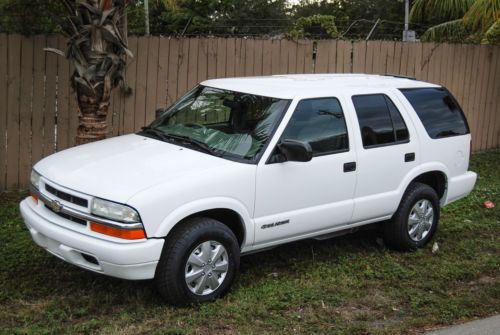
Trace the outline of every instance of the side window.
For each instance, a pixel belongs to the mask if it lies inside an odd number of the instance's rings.
[[[456,101],[446,89],[442,88],[414,88],[412,89],[402,89],[400,90],[413,107],[424,126],[429,136],[434,139],[438,138],[461,135],[469,133],[469,129],[462,111]]]
[[[316,99],[309,99],[301,100],[297,106],[287,126],[282,135],[282,139],[291,139],[307,142],[311,145],[314,156],[342,151],[347,151],[349,147],[347,131],[344,115],[339,101],[335,98],[320,98]]]
[[[353,96],[352,99],[358,119],[362,138],[364,148],[408,142],[409,138],[408,130],[399,112],[393,102],[385,94],[374,94],[370,95],[365,95]]]

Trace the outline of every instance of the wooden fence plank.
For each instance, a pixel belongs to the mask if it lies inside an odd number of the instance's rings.
[[[422,43],[412,43],[409,51],[415,55],[414,62],[414,70],[413,77],[414,75],[419,81],[421,77],[421,73],[422,53]]]
[[[188,90],[194,87],[198,82],[198,59],[199,39],[197,38],[189,38],[189,53],[188,57],[187,90]]]
[[[494,74],[494,78],[497,78],[493,87],[492,96],[490,102],[490,108],[492,115],[491,121],[489,122],[488,131],[488,136],[487,149],[500,147],[500,114],[499,110],[500,102],[500,94],[497,92],[500,92],[500,80],[497,79],[500,78],[500,47],[495,45],[493,55],[493,59],[496,59],[496,68],[492,71]]]
[[[246,40],[240,39],[236,39],[235,42],[235,71],[234,75],[237,77],[241,77],[245,75],[245,71],[246,51]]]
[[[271,74],[280,74],[280,40],[275,39],[271,41],[271,60],[270,58],[271,64]]]
[[[138,40],[137,59],[136,63],[137,65],[135,87],[134,129],[133,130],[134,132],[139,130],[145,124],[146,113],[145,109],[146,105],[147,78],[148,58],[148,46],[149,38],[143,37],[139,37]]]
[[[207,62],[208,70],[207,68],[208,74],[208,79],[216,78],[217,74],[217,39],[212,38],[208,40],[208,58]]]
[[[20,119],[19,115],[20,93],[20,69],[21,37],[18,35],[8,35],[8,71],[7,90],[8,94],[7,125],[7,157],[12,157],[7,160],[7,188],[11,189],[18,188],[19,166],[19,123]]]
[[[8,37],[6,34],[0,34],[0,101],[3,103],[0,103],[0,135],[2,139],[0,142],[0,193],[7,189],[6,173],[7,167],[7,162],[10,158],[7,154],[6,137],[7,139],[7,127],[8,99],[7,85],[8,81],[8,48],[9,50]]]
[[[376,52],[374,49],[375,49],[376,42],[374,41],[367,41],[365,45],[366,45],[365,53],[364,68],[363,73],[373,74],[373,66],[374,56]]]
[[[485,104],[487,96],[488,84],[489,79],[491,72],[491,58],[489,54],[489,46],[481,45],[482,53],[481,63],[482,67],[482,71],[480,75],[480,90],[478,95],[475,100],[476,102],[476,114],[479,116],[477,124],[478,130],[475,137],[476,145],[477,150],[484,150],[483,143],[485,136],[487,136],[487,128],[485,129],[485,125],[486,111]]]
[[[255,56],[254,61],[254,75],[256,76],[263,75],[264,67],[263,62],[264,64],[264,44],[263,46],[264,41],[261,39],[255,41],[256,46],[254,52]]]
[[[160,38],[159,43],[158,68],[157,82],[156,103],[156,108],[166,107],[167,103],[167,89],[168,75],[169,53],[169,44],[170,40],[167,38]]]
[[[286,40],[280,40],[280,56],[279,69],[278,73],[283,74],[287,74],[289,73],[288,66],[288,57],[289,59],[288,52],[288,41]]]
[[[198,44],[198,52],[197,65],[198,69],[197,72],[198,74],[197,79],[197,83],[201,82],[207,79],[208,77],[208,40],[205,38],[200,38]]]
[[[307,40],[305,41],[303,41],[303,42],[305,46],[305,50],[304,69],[304,73],[313,73],[313,41]]]
[[[69,76],[70,78],[69,69],[69,62],[63,58],[59,58],[57,66],[57,99],[56,122],[56,150],[59,151],[63,150],[69,146],[68,136],[69,134],[69,99],[70,91]],[[65,50],[66,46],[66,38],[59,36],[57,42],[59,50]]]
[[[34,36],[34,47],[33,82],[32,114],[32,126],[31,149],[31,165],[33,165],[41,159],[43,154],[43,120],[45,111],[44,110],[45,86],[45,57],[46,53],[44,50],[46,43],[46,37],[42,35]]]
[[[135,56],[128,65],[126,72],[126,81],[132,90],[132,94],[126,97],[124,101],[124,108],[122,132],[120,133],[125,134],[131,133],[134,131],[135,123],[135,118],[134,114],[135,108],[135,99],[137,95],[136,86],[136,82],[137,66],[138,60]],[[132,36],[128,40],[128,46],[130,51],[135,55],[137,55],[137,49],[138,41],[137,37]]]
[[[343,73],[351,73],[354,71],[353,68],[352,57],[353,59],[353,44],[351,41],[347,41],[339,40],[337,43],[337,57],[336,72]]]
[[[245,44],[245,57],[244,64],[245,62],[244,71],[244,76],[253,76],[254,72],[254,58],[255,40],[251,39],[246,39],[242,42]]]
[[[46,76],[45,89],[44,124],[43,128],[44,132],[44,136],[43,157],[47,156],[51,154],[55,151],[55,116],[56,106],[57,64],[60,56],[52,53],[46,53]],[[47,47],[57,48],[57,37],[53,36],[47,37]]]
[[[264,75],[268,75],[272,74],[272,41],[270,40],[262,40],[263,44],[262,46],[263,50],[262,61],[262,74]]]
[[[370,73],[379,74],[385,74],[385,56],[382,52],[382,42],[380,41],[372,41],[373,56],[372,57],[372,72]]]
[[[178,67],[178,63],[179,59],[178,57],[179,47],[179,40],[175,38],[171,38],[169,42],[169,49],[168,68],[167,91],[167,105],[171,105],[176,100],[177,96]]]
[[[322,40],[317,42],[316,59],[316,61],[314,71],[316,73],[327,73],[328,71],[329,54],[330,50],[329,49],[330,45],[328,40]]]
[[[217,44],[216,65],[217,63],[216,77],[219,78],[226,77],[226,53],[227,43],[226,39],[220,38],[218,39],[217,40]]]
[[[31,112],[32,98],[33,72],[33,39],[29,37],[23,37],[21,41],[21,75],[20,100],[19,123],[19,188],[28,188],[31,166],[31,122],[32,116]]]
[[[356,73],[364,73],[366,68],[365,68],[366,46],[366,42],[364,41],[358,41],[353,43],[353,72]]]
[[[327,72],[330,73],[336,73],[337,53],[337,41],[335,40],[331,40],[329,41],[328,52],[328,65]]]
[[[301,74],[305,73],[305,53],[306,45],[302,42],[304,41],[297,41],[296,60],[297,60],[296,65],[296,73]]]
[[[155,112],[157,108],[157,98],[156,96],[158,88],[159,80],[158,76],[159,70],[159,63],[158,65],[159,58],[160,44],[159,37],[149,37],[148,54],[147,70],[146,83],[146,93],[145,116],[145,120],[144,125],[149,125],[155,118]]]
[[[295,41],[291,41],[287,40],[287,44],[288,62],[288,72],[289,74],[293,74],[297,73],[297,44]]]
[[[476,107],[476,98],[480,93],[479,88],[480,84],[479,82],[479,78],[482,68],[482,64],[480,64],[481,58],[481,48],[476,47],[474,50],[474,60],[472,64],[473,70],[472,78],[471,82],[470,91],[472,96],[469,100],[469,107],[471,114],[469,120],[471,128],[472,142],[473,150],[477,150],[477,143],[476,139],[478,135],[477,136],[477,132],[481,130],[478,129],[478,117]]]
[[[487,90],[484,101],[483,105],[483,109],[485,116],[483,124],[484,133],[481,143],[481,150],[484,150],[488,148],[488,143],[493,135],[489,132],[493,130],[492,129],[491,125],[494,121],[495,108],[498,106],[493,104],[493,98],[498,97],[498,93],[493,90],[495,85],[495,81],[496,68],[498,65],[498,58],[495,58],[494,47],[489,47],[488,50],[489,67],[488,72],[489,78],[486,91]]]
[[[178,72],[178,81],[177,88],[178,92],[175,100],[176,100],[180,97],[186,93],[189,88],[188,85],[189,59],[189,39],[180,39],[179,55],[178,53],[179,60],[178,67],[179,65]]]
[[[226,48],[226,77],[234,77],[235,75],[235,39],[233,38],[229,38],[227,39]]]

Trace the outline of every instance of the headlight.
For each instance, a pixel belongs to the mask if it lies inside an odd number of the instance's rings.
[[[94,198],[92,202],[92,207],[91,212],[96,215],[121,222],[132,223],[140,222],[140,218],[138,213],[133,209],[127,206],[97,198]]]
[[[33,171],[32,169],[30,178],[31,184],[31,185],[37,189],[39,189],[40,178],[40,174],[38,174],[34,169]]]

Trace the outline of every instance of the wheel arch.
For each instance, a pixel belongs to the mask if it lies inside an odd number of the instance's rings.
[[[406,191],[411,183],[415,182],[419,182],[428,185],[434,189],[437,194],[441,204],[444,203],[447,195],[448,175],[448,171],[447,167],[443,164],[438,162],[428,163],[421,165],[418,169],[413,170],[408,174],[403,183],[403,187],[401,188],[400,197],[402,200],[403,195]]]
[[[239,243],[241,248],[253,244],[253,234],[249,233],[253,231],[253,224],[247,209],[240,203],[233,199],[227,199],[217,198],[215,199],[206,199],[187,204],[178,208],[164,219],[156,231],[155,237],[164,238],[168,236],[174,229],[183,223],[186,219],[194,217],[208,217],[219,221],[229,227],[235,235]]]

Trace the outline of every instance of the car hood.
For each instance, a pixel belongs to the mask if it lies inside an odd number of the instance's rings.
[[[201,173],[205,174],[207,170],[220,168],[224,166],[241,164],[217,157],[201,152],[139,135],[133,134],[117,137],[64,150],[45,158],[35,165],[34,169],[44,177],[53,182],[72,190],[84,193],[89,195],[124,203],[135,194],[150,187],[175,179],[184,178]]]

